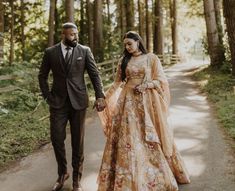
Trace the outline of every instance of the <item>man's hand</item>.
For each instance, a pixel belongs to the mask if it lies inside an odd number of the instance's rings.
[[[103,98],[99,98],[95,101],[93,109],[95,107],[97,108],[95,109],[99,112],[103,111],[105,109],[106,105],[105,99]]]

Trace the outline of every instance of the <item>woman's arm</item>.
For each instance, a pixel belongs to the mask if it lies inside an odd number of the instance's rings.
[[[145,75],[149,75],[148,72],[151,73],[151,77],[148,77],[145,82],[139,85],[135,88],[135,92],[138,93],[142,93],[148,89],[155,89],[163,96],[164,100],[166,100],[169,106],[170,100],[170,96],[169,85],[167,79],[160,61],[156,55],[152,54],[151,54],[147,56],[151,57],[150,58],[151,68],[151,72],[147,71],[146,72],[147,74]]]

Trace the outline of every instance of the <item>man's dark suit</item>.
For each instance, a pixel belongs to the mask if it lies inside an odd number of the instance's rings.
[[[82,173],[82,166],[84,158],[83,150],[84,134],[84,125],[86,109],[88,106],[88,97],[87,90],[84,79],[84,72],[87,71],[93,85],[96,98],[104,98],[104,92],[103,94],[102,84],[92,53],[88,47],[78,44],[73,50],[72,54],[68,63],[66,65],[62,52],[60,43],[52,47],[46,49],[40,69],[38,78],[41,91],[42,91],[42,95],[46,100],[50,107],[51,140],[53,145],[58,166],[58,172],[59,176],[67,172],[67,163],[65,155],[65,149],[64,142],[66,134],[65,129],[68,120],[70,122],[72,146],[72,155],[73,177],[74,181],[80,180]],[[48,75],[52,70],[53,80],[51,91],[48,84]]]

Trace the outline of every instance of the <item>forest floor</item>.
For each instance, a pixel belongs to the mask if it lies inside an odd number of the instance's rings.
[[[175,142],[185,162],[191,177],[191,183],[186,185],[179,185],[180,191],[231,191],[235,190],[235,157],[234,152],[230,145],[231,141],[225,134],[219,123],[215,116],[213,107],[207,100],[206,96],[200,93],[197,85],[190,76],[191,72],[205,63],[197,61],[177,64],[166,69],[170,84],[172,97],[170,121],[174,131]],[[40,150],[29,156],[24,158],[7,169],[0,174],[0,191],[7,191],[11,190],[22,191],[50,191],[57,177],[56,170],[56,164],[51,144],[48,144]],[[85,147],[85,158],[84,173],[82,183],[85,191],[95,191],[97,187],[96,180],[100,165],[105,142],[105,140],[97,114],[94,112],[92,116],[87,117],[86,124]],[[66,143],[68,164],[71,164],[71,154],[70,137],[68,132]],[[62,191],[71,191],[71,178],[66,182]],[[71,165],[69,165],[69,170],[71,173]]]

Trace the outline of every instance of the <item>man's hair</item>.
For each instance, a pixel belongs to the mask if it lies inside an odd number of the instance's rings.
[[[62,29],[67,29],[72,28],[77,29],[77,27],[74,23],[68,22],[67,22],[62,25]]]

